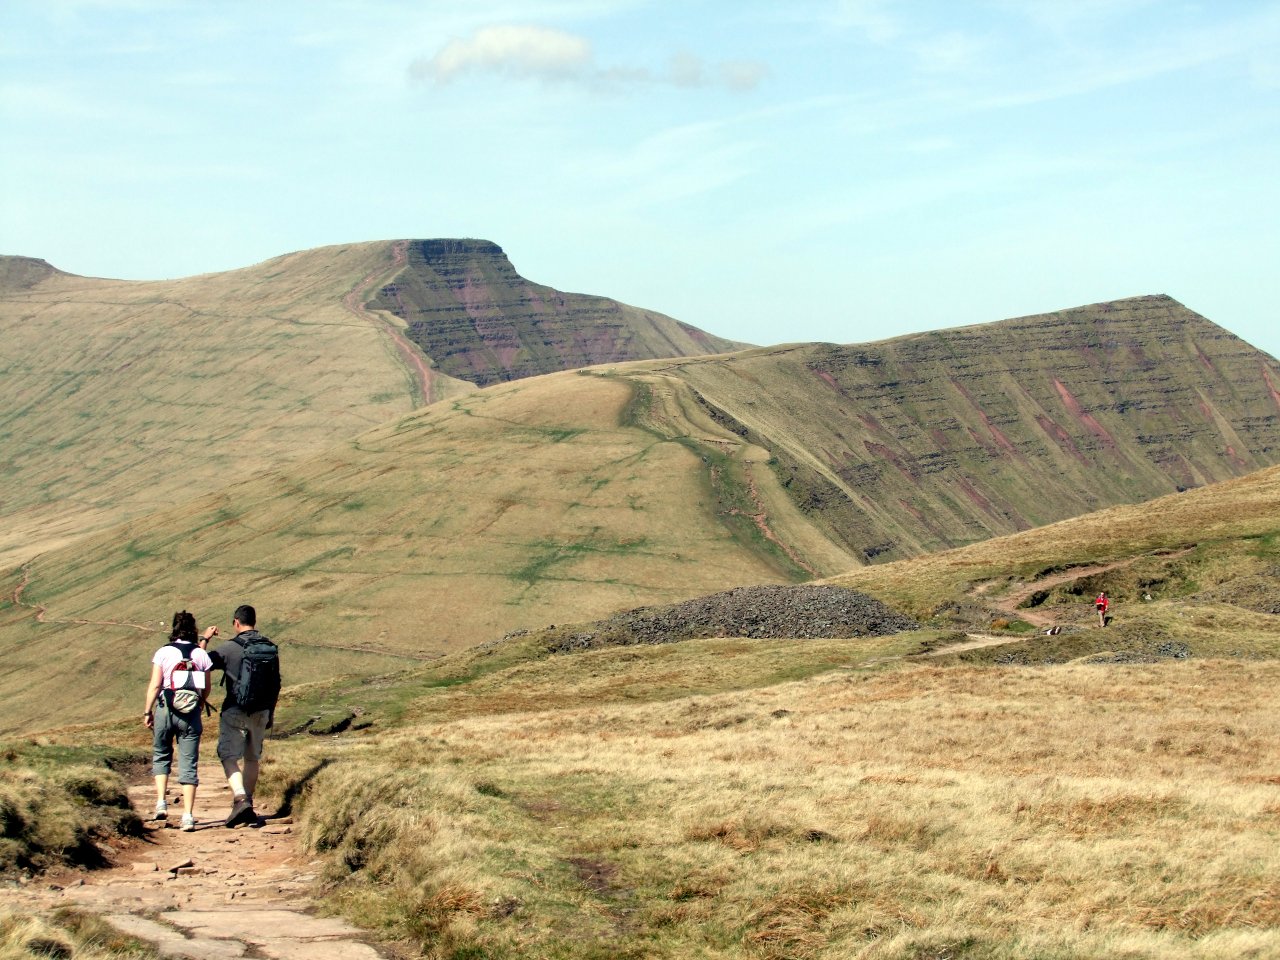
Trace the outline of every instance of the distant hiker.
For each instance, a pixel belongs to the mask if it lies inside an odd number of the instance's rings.
[[[1098,614],[1100,627],[1105,627],[1107,624],[1107,614],[1109,607],[1109,601],[1105,591],[1099,593],[1094,604],[1096,610]]]
[[[178,747],[178,782],[182,786],[183,806],[181,829],[188,832],[195,830],[194,804],[198,778],[199,745],[203,730],[202,715],[210,690],[209,673],[213,666],[210,656],[201,648],[194,615],[184,610],[174,614],[169,641],[154,653],[150,681],[146,694],[143,718],[144,724],[153,730],[153,770],[157,796],[154,819],[167,820],[167,787],[172,765],[174,741]],[[215,630],[211,628],[205,639]]]
[[[260,771],[260,761],[266,732],[273,724],[273,715],[280,688],[278,649],[275,644],[256,630],[256,611],[251,605],[240,605],[232,616],[236,635],[210,652],[213,666],[224,671],[223,680],[227,693],[221,712],[218,754],[233,794],[233,806],[224,824],[228,827],[258,822],[253,805],[253,794]]]

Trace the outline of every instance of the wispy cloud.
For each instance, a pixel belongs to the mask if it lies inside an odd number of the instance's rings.
[[[466,39],[450,41],[430,59],[415,64],[415,73],[442,82],[449,82],[467,73],[495,73],[524,77],[557,80],[578,76],[593,68],[593,54],[590,42],[584,38],[561,30],[537,26],[504,24],[483,27]]]
[[[444,86],[470,75],[490,75],[555,83],[570,83],[595,89],[618,90],[647,86],[665,86],[679,88],[717,87],[740,93],[754,90],[768,74],[767,65],[754,60],[708,61],[689,51],[678,51],[671,56],[664,69],[658,70],[631,63],[605,64],[598,59],[591,41],[584,36],[555,28],[523,24],[495,24],[479,28],[466,38],[450,40],[431,57],[414,59],[409,69],[412,78]]]

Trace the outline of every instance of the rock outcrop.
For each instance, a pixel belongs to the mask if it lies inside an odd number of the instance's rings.
[[[654,312],[633,307],[602,297],[561,292],[526,280],[517,273],[500,246],[484,240],[438,239],[408,241],[404,268],[367,303],[368,308],[388,311],[408,323],[408,335],[443,373],[481,386],[602,363],[720,353],[742,346]]]
[[[1274,359],[1167,296],[1149,296],[861,345],[808,345],[680,365],[680,374],[747,437],[774,453],[776,468],[796,502],[833,538],[870,562],[897,559],[1010,533],[1118,504],[1132,503],[1234,477],[1280,462],[1280,367]]]
[[[16,291],[29,289],[49,277],[62,273],[45,260],[31,257],[8,255],[0,255],[0,291]]]

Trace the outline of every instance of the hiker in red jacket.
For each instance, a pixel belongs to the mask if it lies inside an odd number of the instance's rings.
[[[1099,593],[1095,601],[1095,608],[1098,613],[1100,627],[1105,627],[1107,624],[1107,614],[1109,607],[1109,601],[1105,591]]]

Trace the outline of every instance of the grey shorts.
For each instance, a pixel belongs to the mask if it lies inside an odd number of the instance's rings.
[[[202,733],[202,719],[200,709],[186,715],[168,710],[162,695],[155,706],[153,716],[153,764],[152,771],[154,775],[170,775],[175,741],[177,745],[178,761],[178,783],[185,785],[198,785],[199,744]]]
[[[266,710],[248,714],[236,707],[225,707],[220,714],[220,727],[217,751],[220,760],[243,760],[255,761],[259,759],[262,752],[270,711]]]

